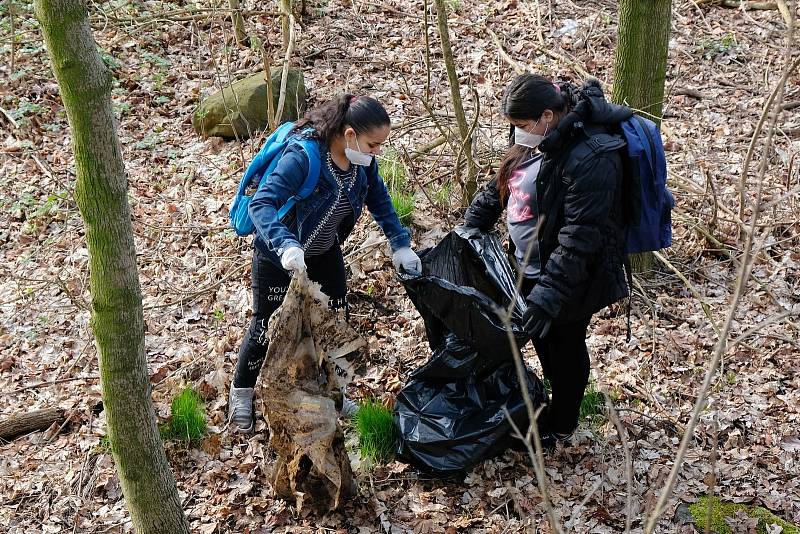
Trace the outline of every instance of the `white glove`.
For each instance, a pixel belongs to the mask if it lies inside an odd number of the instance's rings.
[[[284,269],[294,271],[306,270],[306,265],[304,259],[304,252],[302,248],[296,247],[289,247],[281,254],[281,264]]]
[[[421,261],[417,254],[409,247],[404,247],[394,251],[392,259],[395,269],[401,272],[412,275],[422,275],[422,268]]]

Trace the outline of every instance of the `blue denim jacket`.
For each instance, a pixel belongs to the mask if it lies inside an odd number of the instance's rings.
[[[249,212],[256,231],[255,245],[276,265],[280,265],[280,257],[287,248],[300,246],[314,230],[336,199],[336,181],[325,163],[328,151],[327,147],[320,144],[320,154],[322,161],[320,178],[315,189],[307,199],[298,202],[282,220],[278,220],[277,212],[302,186],[308,171],[308,160],[303,150],[296,146],[290,145],[282,156],[272,174],[262,183],[250,202]],[[347,195],[353,209],[353,216],[339,231],[338,236],[340,244],[349,236],[365,205],[388,238],[392,250],[410,246],[410,235],[407,229],[401,225],[384,182],[379,175],[377,163],[374,159],[369,167],[359,166],[355,182]]]

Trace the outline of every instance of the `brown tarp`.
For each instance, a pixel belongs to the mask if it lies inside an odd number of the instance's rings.
[[[260,379],[263,406],[271,433],[270,444],[278,457],[270,480],[277,495],[288,500],[294,500],[299,510],[305,503],[320,509],[336,509],[355,489],[342,430],[338,423],[338,409],[341,405],[340,386],[350,379],[350,363],[366,355],[366,343],[338,312],[329,310],[326,297],[315,283],[309,281],[304,273],[293,278],[283,303],[271,319],[269,326],[269,348]]]

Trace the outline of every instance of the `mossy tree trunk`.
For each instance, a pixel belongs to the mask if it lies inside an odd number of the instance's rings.
[[[660,125],[662,114],[671,19],[671,0],[620,0],[618,41],[615,58],[614,79],[612,98],[614,102],[628,105]],[[633,270],[638,272],[649,270],[653,265],[654,257],[651,253],[631,254],[630,259]]]
[[[459,166],[461,156],[465,157],[467,165],[467,178],[461,182],[462,196],[462,206],[468,206],[471,202],[477,189],[477,170],[473,155],[473,150],[470,127],[467,121],[460,92],[460,87],[449,36],[449,29],[447,19],[447,9],[444,0],[433,0],[437,13],[437,25],[442,45],[442,51],[449,82],[456,120],[459,130],[461,146],[458,151],[459,161],[454,162]]]
[[[36,0],[35,9],[70,123],[77,178],[75,197],[84,221],[89,254],[92,327],[99,353],[102,390],[112,451],[126,502],[135,530],[141,534],[177,534],[189,532],[156,424],[145,360],[143,311],[127,192],[127,181],[110,98],[112,76],[98,55],[83,0]]]
[[[615,103],[623,103],[636,109],[652,120],[660,122],[662,113],[671,18],[671,0],[620,0],[618,39],[615,60],[613,93],[612,98]]]

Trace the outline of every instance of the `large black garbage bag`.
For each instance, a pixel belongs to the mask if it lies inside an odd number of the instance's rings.
[[[408,295],[422,316],[433,355],[425,364],[410,374],[409,381],[398,395],[395,407],[395,419],[400,435],[397,450],[399,457],[420,468],[444,474],[458,472],[509,447],[515,440],[505,411],[523,431],[528,427],[528,418],[513,360],[513,351],[504,325],[497,313],[513,302],[512,333],[520,348],[528,339],[520,324],[525,301],[514,294],[515,275],[497,238],[489,234],[470,234],[457,228],[433,249],[421,252],[423,272],[419,277],[401,278]],[[542,382],[528,369],[526,386],[536,407],[547,400]]]
[[[406,291],[425,322],[427,338],[434,353],[441,351],[450,333],[460,338],[477,353],[469,365],[463,364],[447,371],[447,377],[464,376],[494,371],[501,364],[511,361],[512,351],[504,325],[497,313],[498,307],[506,308],[513,300],[512,330],[520,348],[528,339],[520,322],[525,306],[523,297],[515,294],[516,276],[508,261],[501,244],[494,235],[480,233],[468,234],[461,227],[450,232],[435,248],[420,252],[423,271],[422,276],[402,279]],[[424,374],[432,378],[433,374]]]

